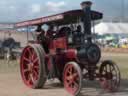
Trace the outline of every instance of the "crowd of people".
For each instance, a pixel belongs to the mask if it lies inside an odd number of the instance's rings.
[[[120,48],[128,48],[128,34],[124,36],[122,36],[119,34],[114,35],[112,34],[105,34],[103,35],[97,35],[97,36],[96,40],[98,44],[102,47],[107,47]]]

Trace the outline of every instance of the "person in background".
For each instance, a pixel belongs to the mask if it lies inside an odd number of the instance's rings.
[[[46,34],[47,37],[49,38],[53,38],[56,33],[54,30],[54,29],[53,25],[50,25],[48,30]]]
[[[44,37],[45,33],[45,31],[40,27],[42,26],[38,26],[38,28],[36,30],[36,34],[37,38],[36,36],[37,41],[42,41]]]
[[[80,25],[78,25],[76,31],[77,32],[79,33],[82,32],[82,29]]]
[[[82,33],[82,29],[80,25],[78,25],[74,33],[73,40],[76,45],[78,45],[83,42],[84,42],[84,39],[81,37],[85,35]]]
[[[39,44],[40,42],[41,46],[42,44],[46,53],[50,53],[49,52],[48,48],[50,40],[49,39],[46,35],[46,33],[43,28],[40,27],[42,26],[38,26],[37,31],[36,29],[37,40]]]

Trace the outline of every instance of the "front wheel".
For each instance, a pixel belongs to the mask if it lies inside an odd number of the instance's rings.
[[[100,75],[100,83],[102,88],[110,92],[112,92],[117,91],[120,85],[120,79],[121,79],[120,75],[120,71],[118,67],[114,62],[110,60],[105,60],[107,61],[103,61],[102,63],[99,71]]]
[[[78,64],[74,62],[70,62],[66,64],[64,70],[63,78],[64,84],[64,86],[68,93],[69,93],[74,96],[77,96],[80,92],[82,85],[81,86],[82,80],[82,73],[80,68]]]

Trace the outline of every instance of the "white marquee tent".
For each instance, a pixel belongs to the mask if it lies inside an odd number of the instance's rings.
[[[108,34],[109,32],[109,34],[113,33],[111,34],[115,33],[120,34],[121,33],[128,34],[128,23],[115,23],[111,22],[107,23],[109,22],[105,23],[107,22],[103,22],[98,24],[95,26],[95,33],[102,34]]]

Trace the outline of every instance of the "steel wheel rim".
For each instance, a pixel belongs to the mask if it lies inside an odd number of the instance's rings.
[[[77,94],[77,92],[80,88],[79,87],[81,80],[80,81],[79,77],[80,79],[79,74],[75,68],[72,64],[70,64],[64,69],[66,69],[64,75],[65,79],[64,77],[64,84],[66,89],[69,93],[73,95]]]
[[[23,52],[21,57],[21,61],[20,65],[22,78],[24,82],[28,87],[33,88],[35,84],[39,77],[39,60],[38,55],[37,55],[35,50],[33,49],[35,48],[33,48],[29,46],[25,48]]]
[[[116,91],[118,88],[120,84],[120,76],[119,67],[118,69],[117,65],[113,64],[107,64],[103,66],[102,65],[102,69],[103,69],[101,73],[102,76],[100,80],[101,86],[105,89],[112,92],[112,91]]]

